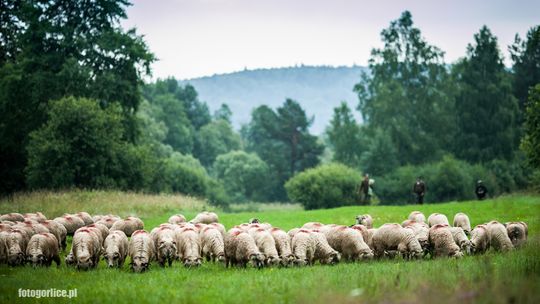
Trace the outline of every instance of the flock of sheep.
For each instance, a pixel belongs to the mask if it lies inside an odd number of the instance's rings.
[[[0,215],[0,264],[6,263],[13,266],[29,263],[35,266],[50,266],[53,261],[60,266],[60,250],[66,250],[66,236],[73,235],[72,247],[64,262],[79,269],[97,268],[100,258],[104,259],[109,267],[122,267],[129,255],[132,270],[138,272],[146,271],[154,260],[161,266],[171,266],[174,261],[180,261],[186,267],[199,267],[204,257],[208,261],[221,262],[227,266],[238,266],[245,267],[250,264],[258,268],[269,266],[313,265],[317,261],[322,264],[337,264],[340,260],[353,261],[399,256],[409,259],[426,257],[461,257],[465,254],[483,253],[490,248],[503,251],[511,250],[524,244],[527,238],[527,224],[523,222],[509,222],[504,224],[494,221],[478,225],[471,230],[470,220],[466,214],[457,212],[451,228],[446,215],[437,213],[431,214],[427,221],[421,212],[413,211],[401,225],[396,223],[385,224],[374,229],[371,215],[357,215],[355,225],[348,226],[310,222],[286,232],[267,223],[260,223],[256,218],[227,230],[219,223],[217,214],[204,211],[188,222],[182,214],[172,215],[167,222],[153,229],[150,233],[144,230],[144,223],[137,217],[120,218],[114,215],[98,215],[92,216],[85,212],[67,214],[49,221],[41,212],[24,214],[14,213]]]

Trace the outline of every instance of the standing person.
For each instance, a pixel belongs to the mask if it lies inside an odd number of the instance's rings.
[[[370,202],[371,191],[370,190],[370,183],[369,174],[365,174],[365,175],[360,184],[359,191],[359,193],[362,197],[362,202],[365,204],[369,204]]]
[[[422,177],[418,177],[413,187],[413,193],[416,194],[416,199],[417,204],[423,204],[424,196],[425,196],[426,188],[424,181],[423,182]]]
[[[476,195],[478,200],[482,200],[486,198],[487,194],[488,191],[486,187],[483,183],[482,180],[478,180],[477,183],[475,190]]]

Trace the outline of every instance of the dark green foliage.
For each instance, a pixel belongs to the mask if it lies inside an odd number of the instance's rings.
[[[503,64],[502,57],[499,51],[496,38],[485,25],[475,36],[475,45],[468,45],[466,57],[454,67],[453,73],[457,83],[457,92],[456,105],[459,131],[454,146],[455,154],[459,157],[470,162],[485,162],[497,158],[511,160],[518,145],[518,128],[517,124],[518,110],[517,100],[512,94],[511,79]]]
[[[443,52],[436,47],[428,44],[422,37],[419,29],[414,27],[410,12],[404,11],[398,20],[392,21],[389,27],[381,31],[381,39],[385,46],[381,49],[373,49],[369,62],[370,74],[364,73],[360,82],[353,89],[358,93],[360,110],[368,127],[381,129],[390,136],[397,152],[399,164],[419,164],[427,161],[440,159],[444,150],[451,141],[455,130],[453,103],[449,85],[449,77],[443,59]]]
[[[275,112],[267,106],[262,106],[255,109],[252,114],[252,120],[243,130],[243,135],[246,141],[247,150],[254,152],[269,166],[271,176],[270,182],[275,183],[268,199],[273,200],[285,200],[286,196],[283,185],[288,179],[296,173],[317,165],[319,161],[318,157],[322,154],[324,147],[318,142],[316,137],[310,134],[308,130],[312,120],[307,118],[305,112],[297,102],[288,98],[283,105]]]
[[[358,183],[361,178],[360,174],[356,171],[342,164],[327,164],[306,170],[292,177],[285,185],[289,199],[293,202],[297,202],[302,204],[306,210],[325,208],[330,208],[354,204],[359,202],[358,189]]]
[[[231,119],[233,113],[228,105],[224,103],[224,104],[221,105],[219,109],[214,112],[214,119],[217,120],[222,120],[226,121],[230,124],[232,124]]]
[[[172,94],[162,94],[164,95],[159,95],[152,101],[153,111],[152,115],[156,120],[164,123],[167,128],[166,136],[162,142],[172,147],[173,149],[182,153],[192,153],[194,146],[194,130],[186,114],[182,103],[176,99]]]
[[[362,140],[360,127],[353,116],[351,111],[346,102],[342,102],[339,107],[334,108],[334,115],[326,132],[328,137],[329,142],[334,151],[333,160],[354,168],[359,166],[361,153],[366,149],[365,144]]]
[[[241,145],[241,137],[233,130],[231,124],[224,120],[215,120],[200,128],[197,134],[195,149],[194,153],[204,166],[208,168],[213,164],[218,155],[227,153],[227,152],[240,149]]]
[[[525,153],[531,166],[537,169],[540,169],[540,84],[538,84],[530,90],[528,102],[526,107],[524,131],[524,136],[521,142],[521,148]]]
[[[126,17],[125,8],[129,3],[123,0],[87,1],[1,1],[0,18],[1,22],[0,39],[0,105],[0,134],[2,141],[0,148],[0,162],[11,164],[0,168],[0,178],[3,182],[0,187],[2,194],[25,188],[23,169],[27,166],[26,151],[30,133],[43,125],[47,118],[46,111],[50,100],[58,100],[65,96],[86,97],[96,99],[102,107],[108,107],[113,104],[121,105],[123,138],[135,142],[138,132],[134,116],[139,104],[139,87],[142,76],[150,73],[150,64],[155,60],[142,39],[134,30],[122,31],[119,20]]]
[[[389,134],[381,129],[373,130],[374,135],[369,138],[366,150],[361,157],[361,165],[362,171],[374,176],[381,176],[390,172],[399,166],[399,156],[395,147]]]
[[[116,178],[122,178],[120,160],[125,149],[130,148],[130,144],[122,140],[123,130],[121,120],[121,111],[119,107],[112,106],[103,111],[94,100],[69,97],[50,103],[49,118],[44,126],[31,133],[28,148],[28,165],[26,169],[28,185],[32,188],[65,188],[73,186],[87,188],[112,187],[118,186]]]
[[[540,26],[536,25],[529,30],[525,40],[523,40],[516,34],[514,45],[509,46],[511,57],[514,63],[513,68],[514,75],[513,82],[514,93],[519,102],[521,111],[525,111],[526,104],[529,94],[529,90],[539,83],[540,83]]]
[[[254,153],[247,153],[243,151],[233,151],[226,154],[219,155],[213,165],[213,170],[216,177],[221,181],[230,197],[236,202],[255,201],[260,201],[265,199],[267,189],[269,184],[269,172],[267,164],[263,161]]]

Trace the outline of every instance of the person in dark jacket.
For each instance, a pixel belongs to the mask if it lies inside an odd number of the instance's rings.
[[[413,192],[416,196],[416,200],[417,204],[423,204],[424,196],[425,196],[426,188],[424,181],[423,182],[422,177],[418,177],[414,185],[413,186]]]
[[[370,192],[370,183],[369,174],[365,174],[365,175],[360,184],[359,189],[359,194],[360,194],[362,198],[362,202],[365,204],[369,204],[370,202],[371,195]]]
[[[483,183],[482,180],[478,180],[477,183],[475,190],[476,195],[478,199],[478,200],[482,200],[486,198],[488,191],[486,187]]]

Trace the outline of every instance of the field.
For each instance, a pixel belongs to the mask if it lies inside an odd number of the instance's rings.
[[[375,227],[387,222],[401,222],[412,210],[419,210],[428,215],[433,212],[444,213],[451,219],[456,212],[466,212],[474,225],[494,219],[501,221],[522,220],[529,224],[529,242],[526,247],[509,253],[490,252],[480,256],[469,256],[459,260],[447,259],[411,261],[388,260],[359,263],[341,263],[335,266],[317,266],[304,268],[226,269],[221,265],[205,263],[199,269],[186,269],[177,263],[171,268],[161,268],[154,264],[149,272],[142,274],[131,273],[126,265],[122,270],[106,269],[102,263],[96,271],[80,272],[62,265],[58,268],[37,269],[27,266],[18,268],[0,267],[0,303],[23,302],[18,296],[18,289],[77,289],[77,302],[122,302],[143,303],[152,302],[209,303],[344,303],[374,302],[431,303],[540,303],[540,196],[514,195],[485,201],[457,202],[419,206],[357,206],[324,210],[304,211],[293,205],[280,210],[273,205],[258,212],[220,213],[220,220],[227,228],[255,217],[287,230],[309,221],[319,221],[324,223],[353,224],[355,214],[368,213],[374,217]],[[190,218],[199,211],[212,208],[197,199],[178,196],[154,196],[113,192],[93,192],[77,191],[61,193],[37,193],[17,196],[11,201],[0,201],[0,213],[42,210],[50,218],[69,212],[84,210],[93,213],[117,213],[123,216],[130,214],[141,216],[148,230],[167,220],[171,214],[179,212]],[[61,302],[69,299],[43,298],[39,302]]]

